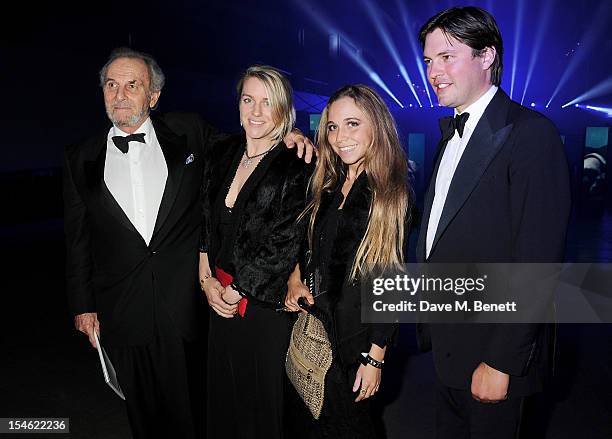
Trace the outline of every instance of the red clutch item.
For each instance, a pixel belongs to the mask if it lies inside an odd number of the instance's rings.
[[[231,284],[233,280],[233,276],[226,272],[222,268],[215,266],[216,277],[220,283],[224,288]],[[245,315],[248,302],[247,298],[243,297],[239,302],[237,312],[242,318]]]

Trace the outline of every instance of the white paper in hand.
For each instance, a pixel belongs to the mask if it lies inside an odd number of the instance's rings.
[[[125,397],[119,384],[114,367],[113,366],[105,351],[102,347],[98,338],[98,334],[94,331],[95,335],[96,345],[105,381],[121,399],[125,400]]]

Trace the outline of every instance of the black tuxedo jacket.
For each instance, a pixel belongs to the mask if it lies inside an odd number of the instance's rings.
[[[458,165],[449,190],[429,257],[426,259],[425,242],[439,164],[447,142],[439,142],[433,171],[425,199],[423,216],[417,248],[417,261],[437,262],[560,262],[563,257],[566,231],[570,209],[569,171],[564,149],[554,125],[545,117],[510,100],[503,90],[498,90],[479,121]],[[511,375],[509,395],[525,395],[539,390],[550,370],[552,343],[550,326],[534,324],[433,324],[418,326],[417,331],[422,348],[432,347],[437,373],[442,383],[450,387],[470,389],[472,371],[482,362]]]
[[[214,133],[213,129],[203,123],[195,114],[168,114],[151,117],[153,125],[167,164],[168,176],[150,244],[147,245],[104,184],[104,172],[108,130],[86,141],[66,148],[64,176],[65,228],[67,255],[67,294],[72,314],[97,312],[102,336],[106,345],[146,345],[154,335],[156,309],[165,312],[181,336],[188,340],[197,337],[197,316],[201,298],[198,286],[198,249],[201,218],[201,185],[204,169],[206,147]]]

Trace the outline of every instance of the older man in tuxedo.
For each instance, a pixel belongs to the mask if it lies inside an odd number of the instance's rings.
[[[417,249],[417,259],[430,262],[554,262],[562,260],[570,205],[569,175],[564,149],[556,129],[547,118],[514,102],[500,89],[503,51],[502,37],[493,17],[484,10],[474,7],[448,9],[429,19],[420,31],[428,77],[441,105],[454,108],[455,115],[441,120],[442,137],[437,148],[432,176],[426,193],[423,218]],[[551,328],[540,324],[433,324],[417,326],[421,346],[432,348],[437,377],[436,438],[514,438],[518,429],[523,398],[541,389],[550,370]]]
[[[213,128],[191,114],[151,114],[159,99],[164,82],[164,75],[155,60],[147,54],[124,48],[114,51],[100,73],[106,111],[112,126],[92,138],[66,148],[64,186],[67,259],[67,293],[76,328],[88,336],[91,344],[95,346],[94,332],[98,332],[117,371],[118,378],[125,394],[130,425],[135,438],[193,438],[201,433],[203,367],[193,358],[199,358],[196,340],[200,337],[199,314],[202,301],[198,283],[199,238],[202,213],[202,179],[205,172],[207,146],[218,136]],[[219,297],[215,306],[228,307]]]

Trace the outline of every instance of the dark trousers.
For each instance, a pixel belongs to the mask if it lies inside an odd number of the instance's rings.
[[[435,439],[514,439],[518,437],[523,401],[522,397],[512,398],[496,403],[482,403],[473,399],[470,390],[461,390],[448,387],[438,381],[436,385],[436,396]]]
[[[107,352],[116,370],[119,383],[126,397],[127,414],[134,439],[177,438],[184,439],[203,438],[204,408],[203,401],[204,391],[204,367],[202,342],[186,342],[165,325],[162,333],[158,320],[157,334],[150,344],[142,346],[108,347]]]

